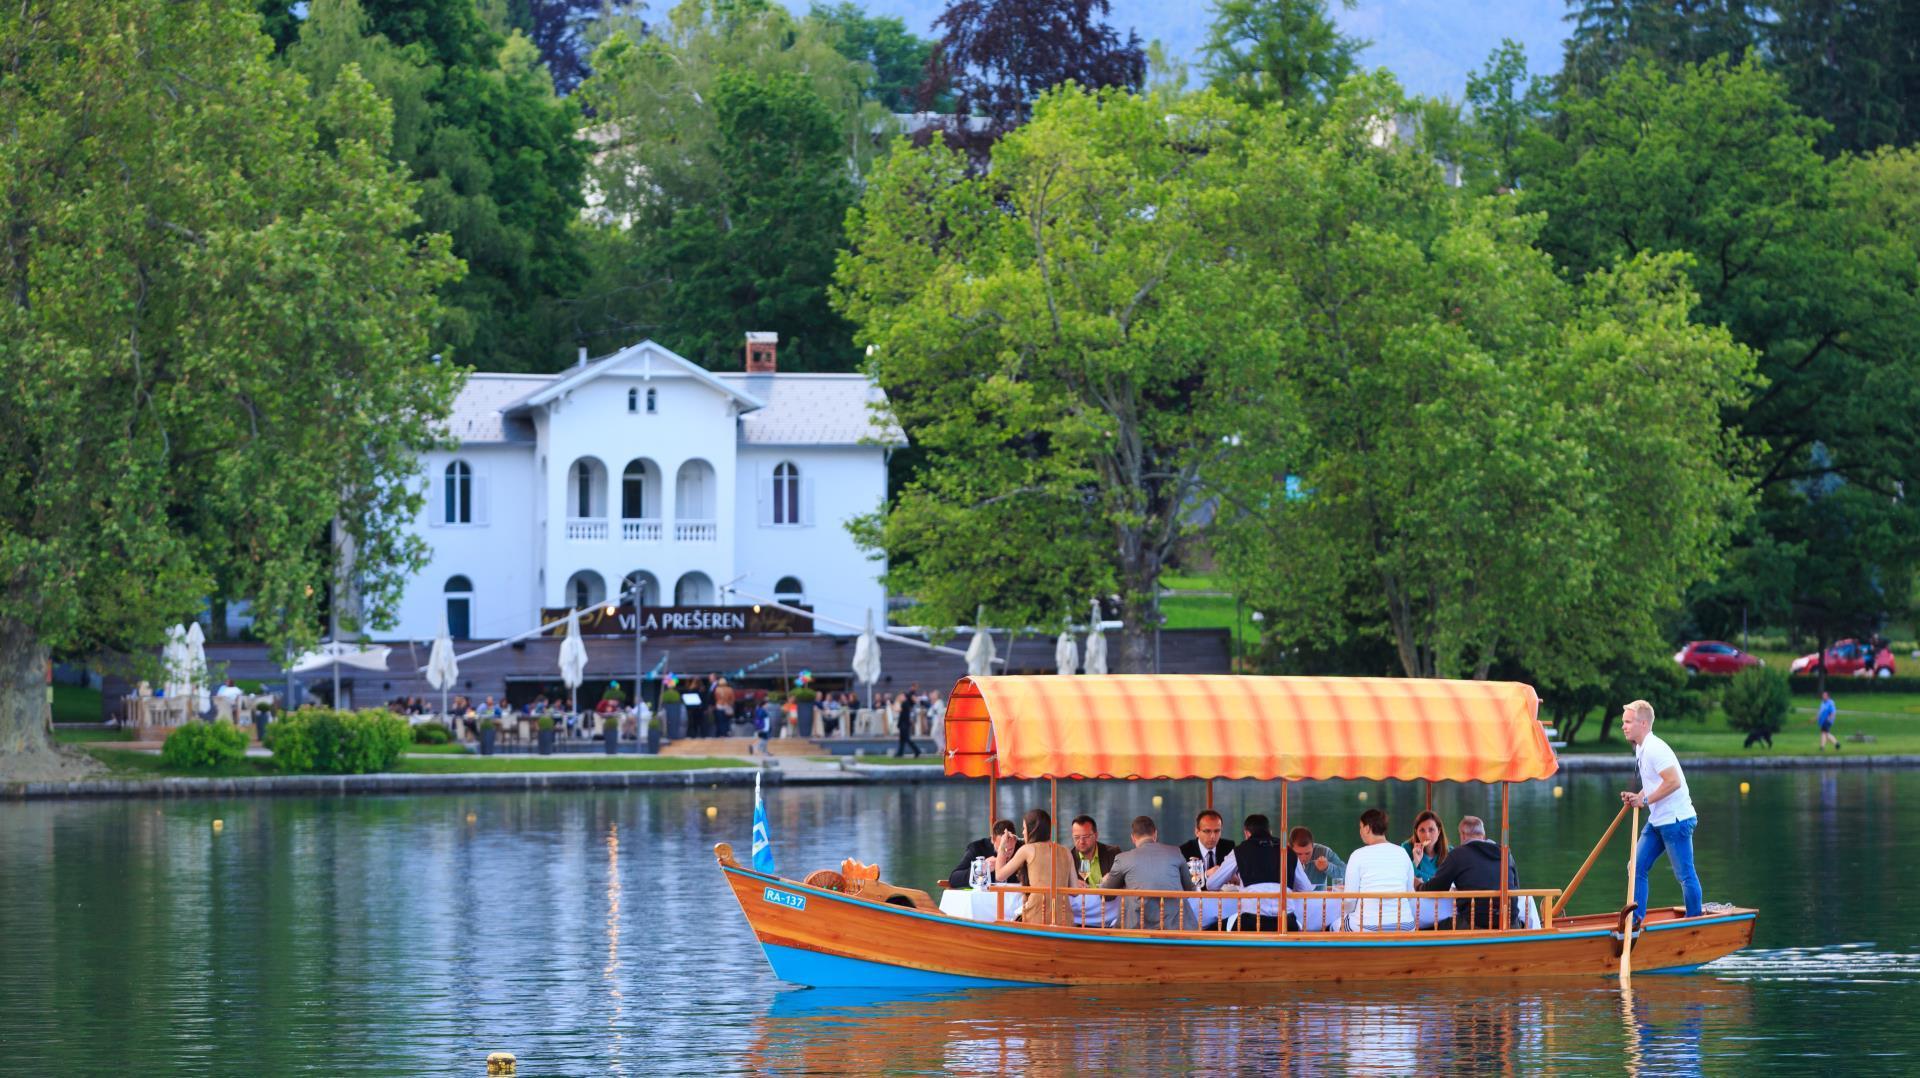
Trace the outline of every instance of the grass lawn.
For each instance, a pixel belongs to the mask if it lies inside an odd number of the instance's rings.
[[[187,771],[168,768],[159,754],[131,750],[88,747],[86,751],[107,766],[115,777],[128,778],[200,777],[253,777],[280,773],[268,757],[247,757],[218,769]]]
[[[431,744],[415,743],[409,746],[405,753],[412,755],[464,755],[468,753],[466,746],[456,742],[450,742],[443,744]]]
[[[510,773],[596,771],[672,771],[753,766],[750,762],[735,758],[667,757],[622,754],[617,756],[591,755],[547,756],[490,756],[403,758],[394,769],[395,773],[423,774]]]
[[[1835,697],[1840,708],[1834,733],[1842,739],[1842,754],[1920,754],[1920,694],[1878,694],[1867,696]],[[1703,722],[1679,720],[1657,722],[1654,730],[1682,756],[1811,755],[1818,747],[1818,731],[1812,720],[1819,701],[1798,696],[1782,730],[1774,736],[1774,749],[1741,747],[1746,734],[1730,729],[1719,711]],[[1616,725],[1605,744],[1597,743],[1599,716],[1590,718],[1580,732],[1579,740],[1563,750],[1570,753],[1631,752],[1617,728],[1617,714],[1608,714],[1607,721]],[[1848,742],[1847,736],[1861,732],[1876,738],[1872,744]]]
[[[66,745],[79,744],[123,742],[131,739],[131,730],[116,728],[103,728],[101,729],[67,730],[55,730],[55,738],[57,743]]]
[[[102,695],[99,690],[84,686],[54,685],[53,690],[52,712],[54,723],[96,723],[102,721]]]
[[[938,753],[930,750],[923,746],[923,756],[916,758],[910,755],[897,758],[890,755],[872,755],[835,757],[835,759],[849,760],[858,764],[896,765],[905,764],[941,764],[945,758]]]

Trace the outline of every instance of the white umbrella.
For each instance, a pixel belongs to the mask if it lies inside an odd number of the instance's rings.
[[[577,712],[577,689],[584,679],[587,662],[587,653],[580,635],[577,609],[569,609],[567,635],[562,644],[559,655],[561,678],[572,694],[573,709]]]
[[[973,639],[966,652],[966,658],[969,676],[991,675],[996,655],[996,650],[991,638],[990,630],[983,624],[979,624],[975,627]]]
[[[363,645],[350,642],[330,641],[298,656],[288,668],[291,673],[303,673],[331,667],[335,664],[373,671],[386,671],[391,647],[379,645]]]
[[[176,624],[167,630],[167,641],[161,653],[164,696],[170,701],[184,698],[191,692],[189,662],[186,641],[186,631],[183,625]]]
[[[874,629],[871,608],[866,611],[866,628],[856,642],[852,665],[852,671],[857,681],[867,686],[867,705],[871,709],[872,687],[881,677],[881,653],[877,635]],[[850,734],[852,724],[850,720],[847,727]]]
[[[448,718],[447,692],[458,679],[458,666],[450,635],[444,626],[433,642],[425,672],[428,683],[442,692],[442,718]]]
[[[1078,649],[1075,637],[1070,629],[1061,631],[1056,643],[1056,663],[1057,673],[1063,675],[1073,675],[1078,665]]]
[[[1092,675],[1104,675],[1108,673],[1107,643],[1101,630],[1101,613],[1099,604],[1096,599],[1093,603],[1089,634],[1086,645],[1083,672]]]
[[[188,684],[188,692],[191,696],[193,709],[196,714],[204,713],[211,703],[209,688],[207,684],[207,665],[204,647],[206,634],[197,620],[189,625],[184,635],[185,653],[185,666]]]

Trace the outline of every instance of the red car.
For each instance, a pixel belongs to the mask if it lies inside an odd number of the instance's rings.
[[[1689,674],[1734,674],[1749,666],[1764,664],[1762,660],[1732,645],[1718,641],[1693,641],[1688,643],[1674,656],[1674,660],[1685,668]]]
[[[1890,677],[1895,674],[1895,661],[1892,652],[1886,647],[1850,639],[1837,642],[1825,651],[1825,666],[1829,676],[1867,676]],[[1791,664],[1790,673],[1796,675],[1815,675],[1821,660],[1820,652],[1799,657]]]

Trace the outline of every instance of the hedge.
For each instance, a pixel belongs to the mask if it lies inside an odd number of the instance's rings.
[[[276,766],[283,771],[331,774],[371,773],[391,769],[413,739],[408,723],[387,710],[337,711],[319,708],[305,708],[285,715],[269,727],[269,742]]]
[[[1835,695],[1877,693],[1920,693],[1920,677],[1903,676],[1883,677],[1858,677],[1839,675],[1828,675],[1825,690]],[[1791,691],[1797,695],[1817,695],[1821,691],[1818,678],[1814,676],[1795,676],[1790,679]]]
[[[187,770],[212,770],[243,759],[248,741],[248,735],[229,721],[221,720],[212,722],[192,721],[172,731],[163,743],[161,758],[168,767]]]

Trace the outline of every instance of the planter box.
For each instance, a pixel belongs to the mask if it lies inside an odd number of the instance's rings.
[[[498,734],[497,728],[482,727],[479,734],[480,755],[492,755]]]
[[[618,753],[619,744],[618,740],[619,726],[617,721],[606,722],[602,735],[605,754],[614,755]]]
[[[684,703],[673,703],[665,705],[666,719],[666,728],[665,735],[667,739],[674,740],[683,739],[686,735],[686,712]]]
[[[796,703],[798,724],[798,736],[804,739],[813,737],[815,711],[818,701],[800,701]]]
[[[537,752],[542,755],[551,755],[554,750],[556,735],[556,731],[552,729],[538,730],[537,737]]]

